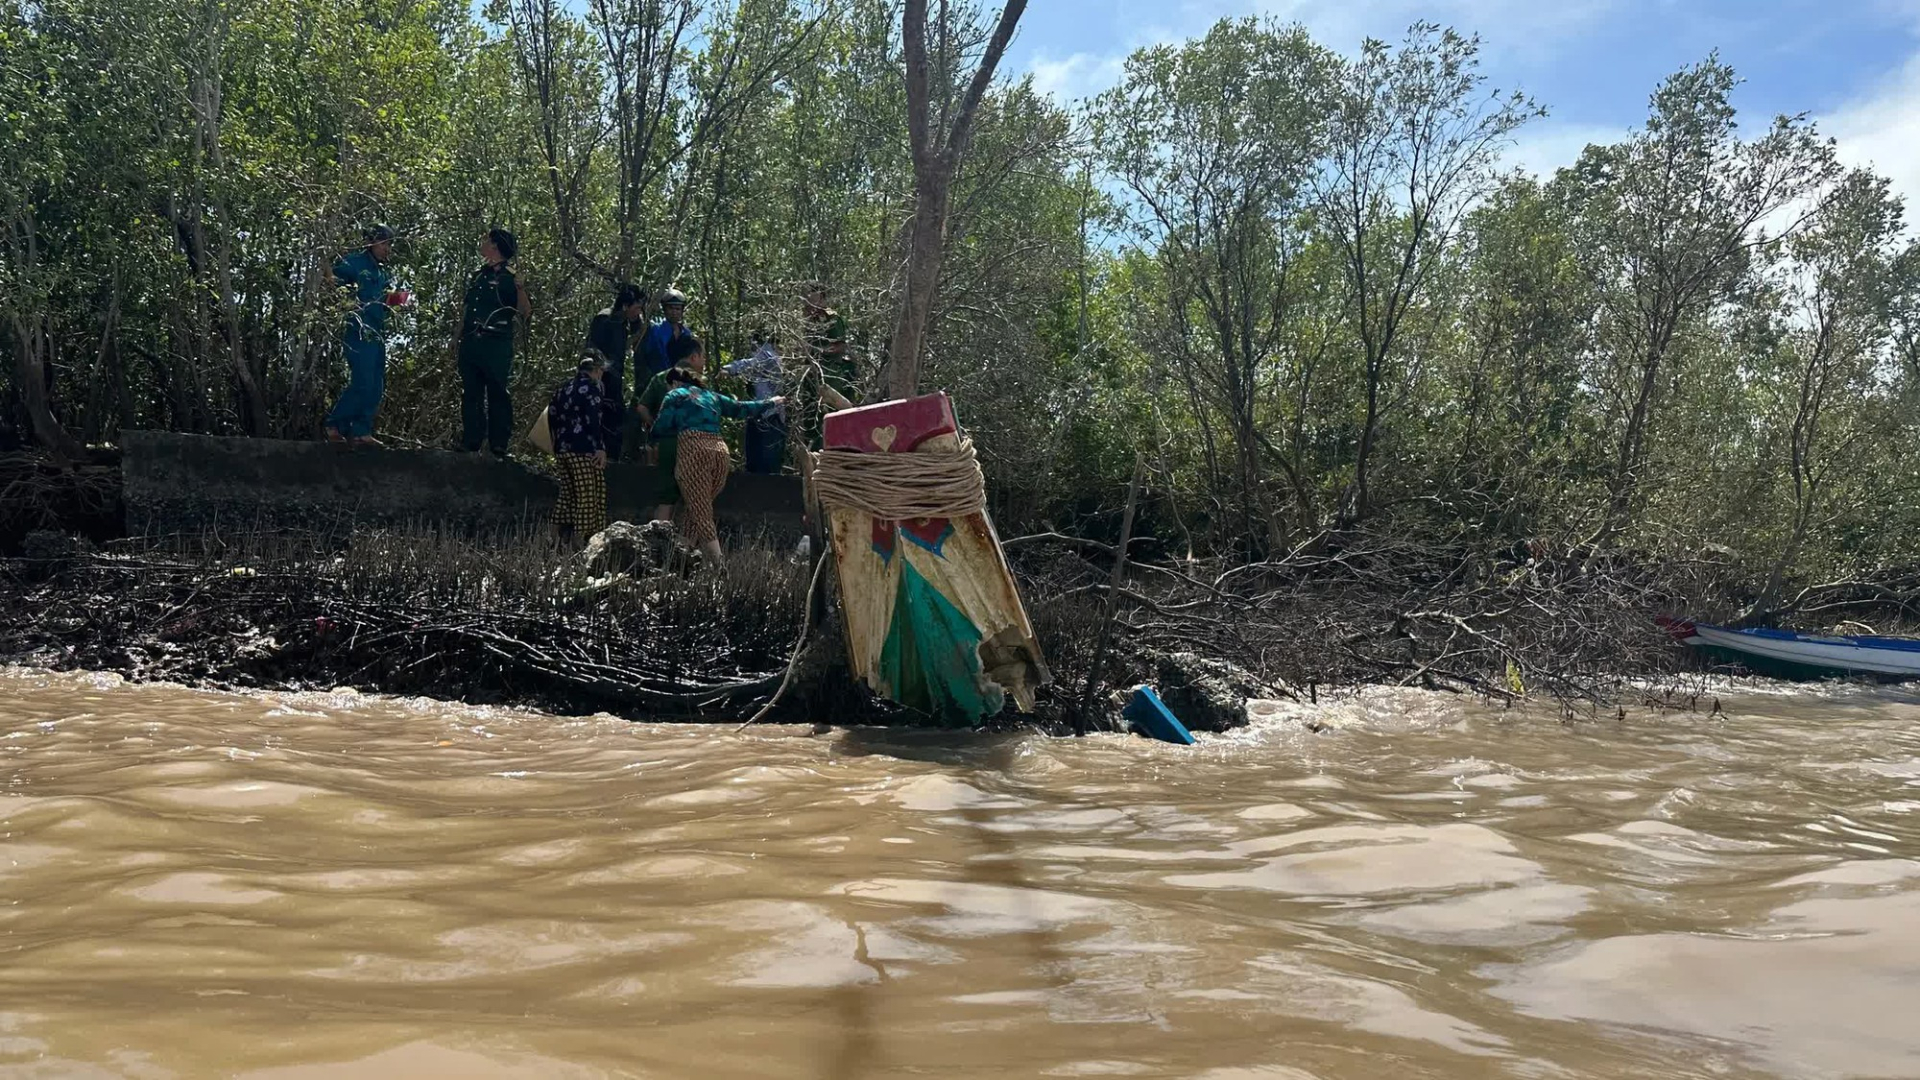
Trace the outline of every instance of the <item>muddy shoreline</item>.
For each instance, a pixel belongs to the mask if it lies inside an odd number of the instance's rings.
[[[36,533],[42,549],[0,563],[0,604],[27,615],[0,627],[0,663],[56,671],[108,672],[136,682],[164,682],[215,690],[353,691],[531,708],[560,715],[609,714],[652,722],[736,724],[759,712],[783,679],[799,637],[810,569],[783,549],[750,544],[735,552],[726,574],[708,573],[676,550],[657,560],[627,550],[612,559],[565,550],[539,535],[477,541],[447,536],[373,533],[334,551],[315,538],[264,537],[245,552],[222,548],[191,552],[120,541],[102,548]],[[1289,694],[1285,685],[1197,655],[1141,656],[1122,643],[1094,691],[1101,712],[1116,715],[1121,685],[1154,680],[1199,730],[1222,730],[1244,723],[1246,699]],[[934,720],[875,697],[850,677],[841,649],[836,607],[826,604],[825,623],[810,634],[787,691],[763,722],[932,727]],[[1065,678],[1042,690],[1035,713],[1005,712],[986,726],[1068,732],[1085,686],[1084,611],[1041,620],[1066,659]]]
[[[626,526],[625,541],[588,554],[561,547],[541,529],[484,538],[418,530],[372,530],[344,536],[267,532],[94,542],[42,530],[0,565],[0,604],[22,615],[0,626],[0,663],[55,670],[87,670],[213,689],[309,691],[339,688],[580,715],[604,712],[636,720],[738,723],[755,714],[779,685],[801,630],[810,569],[786,548],[741,537],[725,575],[703,571],[662,536]],[[1563,580],[1555,567],[1493,565],[1463,574],[1459,555],[1355,538],[1297,564],[1214,571],[1183,564],[1137,566],[1113,601],[1113,649],[1091,680],[1098,629],[1108,610],[1111,549],[1096,542],[1040,534],[1009,541],[1009,556],[1055,679],[1031,714],[1005,713],[990,725],[1069,733],[1081,717],[1093,731],[1112,724],[1128,686],[1153,684],[1194,730],[1223,731],[1246,723],[1248,699],[1309,698],[1360,685],[1416,685],[1506,703],[1541,695],[1561,701],[1568,715],[1594,715],[1638,685],[1679,678],[1690,659],[1641,617],[1657,587],[1624,576]],[[923,726],[934,721],[875,698],[848,676],[833,603],[825,603],[785,696],[764,722]]]
[[[460,520],[404,520],[404,513],[328,522],[299,509],[343,484],[341,459],[313,446],[275,447],[288,461],[228,492],[237,500],[278,500],[279,511],[198,515],[154,509],[191,503],[231,449],[219,440],[156,436],[194,468],[139,470],[131,487],[117,451],[65,468],[35,454],[0,454],[0,604],[20,616],[0,623],[0,662],[38,668],[95,671],[214,689],[354,690],[658,721],[736,723],[756,714],[785,676],[804,622],[812,628],[787,692],[766,721],[925,725],[936,722],[875,698],[848,675],[830,586],[805,617],[811,566],[793,555],[792,522],[765,498],[723,522],[732,557],[726,574],[709,573],[659,529],[616,523],[599,549],[584,553],[558,544],[536,514],[503,514],[486,529]],[[1571,716],[1594,715],[1703,666],[1653,625],[1653,614],[1719,615],[1743,603],[1740,567],[1712,553],[1685,557],[1479,538],[1411,516],[1321,533],[1280,558],[1250,563],[1174,559],[1151,535],[1139,536],[1117,588],[1112,544],[1044,527],[1003,533],[1007,555],[1053,677],[1031,714],[1005,713],[992,723],[1062,732],[1111,726],[1129,687],[1150,684],[1193,730],[1222,731],[1247,723],[1248,699],[1314,697],[1362,685],[1414,685],[1505,703],[1545,696]],[[419,469],[473,466],[419,453],[406,460]]]
[[[798,568],[750,556],[734,578],[701,580],[664,575],[642,580],[579,568],[544,536],[491,543],[417,534],[371,534],[338,548],[321,538],[258,537],[242,551],[227,547],[196,551],[126,542],[9,559],[0,573],[0,604],[26,615],[0,629],[0,661],[31,667],[111,672],[132,679],[220,689],[317,690],[350,687],[363,692],[427,696],[475,704],[528,706],[563,714],[609,712],[633,718],[725,721],[771,690],[761,684],[781,673],[799,627]],[[793,701],[794,714],[818,703],[830,680],[813,680]]]

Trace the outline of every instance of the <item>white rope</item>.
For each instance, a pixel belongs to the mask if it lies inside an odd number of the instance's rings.
[[[813,486],[818,499],[828,507],[858,510],[878,519],[894,521],[928,518],[960,518],[986,510],[984,479],[971,441],[963,437],[955,447],[925,449],[908,453],[874,453],[829,449],[813,454]]]
[[[734,730],[733,734],[737,735],[772,712],[786,692],[798,667],[804,648],[811,632],[814,600],[830,555],[830,551],[823,551],[816,562],[803,608],[803,624],[792,651],[783,678],[772,697],[746,721]]]

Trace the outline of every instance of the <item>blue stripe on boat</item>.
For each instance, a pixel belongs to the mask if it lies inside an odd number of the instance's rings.
[[[1810,635],[1774,628],[1735,629],[1707,624],[1698,624],[1701,628],[1775,641],[1792,641],[1906,652],[1920,652],[1920,639],[1874,636]]]

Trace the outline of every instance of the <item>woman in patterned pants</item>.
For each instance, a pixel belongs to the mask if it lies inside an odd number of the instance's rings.
[[[605,358],[593,352],[581,361],[577,375],[555,393],[548,410],[548,419],[560,480],[560,493],[552,518],[561,537],[583,541],[602,530],[606,523],[606,490],[604,470],[607,458],[603,420]]]
[[[606,486],[603,466],[591,457],[574,454],[559,454],[557,458],[560,480],[560,494],[553,513],[554,522],[561,536],[583,540],[603,530],[606,525]]]
[[[718,552],[718,538],[713,506],[727,481],[731,463],[727,444],[718,433],[690,431],[681,434],[676,472],[685,511],[685,534],[688,542],[706,551],[711,544],[713,550]]]
[[[706,388],[700,376],[688,369],[676,368],[667,373],[669,389],[652,428],[655,440],[674,435],[679,441],[676,475],[685,515],[687,540],[698,547],[712,566],[723,562],[714,516],[714,502],[726,483],[730,462],[727,448],[719,433],[721,418],[752,419],[785,403],[782,397],[744,402]]]

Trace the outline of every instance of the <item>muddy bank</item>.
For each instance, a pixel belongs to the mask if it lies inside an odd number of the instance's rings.
[[[41,452],[0,452],[0,555],[18,554],[28,533],[46,530],[73,534],[97,543],[117,539],[126,535],[119,451],[113,448],[91,451],[86,461],[75,463],[57,462]]]
[[[346,686],[365,692],[528,707],[567,715],[607,712],[637,720],[736,723],[756,714],[782,683],[800,631],[812,568],[785,548],[748,538],[734,552],[725,573],[709,572],[658,529],[626,527],[593,550],[572,552],[537,531],[477,540],[452,534],[366,533],[339,548],[284,534],[194,552],[118,543],[101,548],[55,534],[35,533],[21,557],[0,563],[0,604],[32,615],[0,625],[0,662],[60,670],[106,671],[129,678],[222,689],[325,690]],[[1102,714],[1116,714],[1120,684],[1148,671],[1197,730],[1220,730],[1246,723],[1245,700],[1285,692],[1229,664],[1188,655],[1137,657],[1123,651],[1094,690]],[[877,698],[852,680],[844,662],[837,608],[829,602],[778,706],[764,721],[914,726],[935,721]],[[1035,714],[1004,713],[993,724],[1068,732],[1084,686],[1085,663],[1069,663],[1066,679],[1042,691]],[[1072,633],[1052,636],[1077,660]]]
[[[620,524],[621,541],[592,557],[561,547],[540,524],[550,481],[520,467],[433,451],[346,451],[323,445],[133,433],[126,454],[59,469],[34,454],[0,455],[8,496],[1,509],[0,603],[27,616],[0,623],[0,661],[222,688],[354,689],[578,713],[605,711],[640,719],[736,722],[756,713],[781,681],[801,630],[811,569],[791,556],[798,497],[789,478],[736,478],[721,519],[734,557],[726,575],[705,573],[664,534]],[[1194,730],[1221,731],[1247,723],[1250,699],[1306,698],[1358,685],[1416,685],[1504,703],[1539,695],[1565,702],[1569,715],[1593,715],[1622,696],[1627,681],[1670,678],[1698,663],[1654,626],[1653,614],[1716,615],[1741,605],[1739,569],[1723,561],[1471,541],[1415,521],[1383,521],[1304,542],[1285,558],[1247,565],[1171,560],[1146,536],[1116,589],[1111,545],[1052,532],[1001,535],[1054,678],[1033,713],[999,720],[1062,732],[1111,726],[1128,687],[1152,684]],[[829,586],[789,691],[769,720],[898,724],[931,721],[875,699],[848,677]],[[406,494],[431,488],[443,494],[439,503]],[[1100,656],[1101,627],[1111,625],[1110,649]]]
[[[344,685],[370,692],[424,695],[479,704],[523,704],[563,713],[609,711],[633,717],[723,720],[766,698],[784,668],[798,630],[808,570],[755,545],[741,551],[729,574],[688,573],[670,565],[592,565],[539,530],[479,539],[439,532],[367,532],[339,546],[314,537],[267,533],[193,550],[120,542],[101,549],[36,533],[0,576],[0,604],[28,615],[0,626],[0,658],[27,665],[116,672],[130,678],[226,688],[324,689]],[[797,714],[824,706],[829,680],[814,680],[788,706]]]
[[[345,538],[273,531],[96,544],[47,532],[34,535],[21,557],[0,562],[0,604],[26,615],[0,624],[0,661],[221,688],[359,690],[576,713],[608,712],[636,719],[737,722],[756,713],[778,687],[801,629],[811,571],[784,543],[737,534],[726,574],[707,573],[660,532],[626,526],[604,550],[586,554],[563,548],[540,528],[479,537],[450,531],[366,530]],[[1290,563],[1222,569],[1183,564],[1135,566],[1117,593],[1109,585],[1111,550],[1092,542],[1042,533],[1009,541],[1009,554],[1055,678],[1032,715],[1006,714],[996,722],[1062,732],[1111,726],[1127,687],[1152,684],[1194,730],[1222,731],[1246,723],[1248,699],[1313,697],[1362,684],[1408,685],[1450,691],[1496,703],[1546,695],[1587,716],[1618,697],[1627,678],[1672,677],[1690,662],[1644,615],[1676,601],[1671,582],[1635,578],[1624,566],[1562,565],[1546,561],[1461,567],[1459,552],[1422,551],[1403,542],[1356,536]],[[772,721],[897,725],[932,721],[874,698],[847,675],[834,605],[829,601]],[[1113,619],[1112,649],[1094,672],[1098,628]]]

